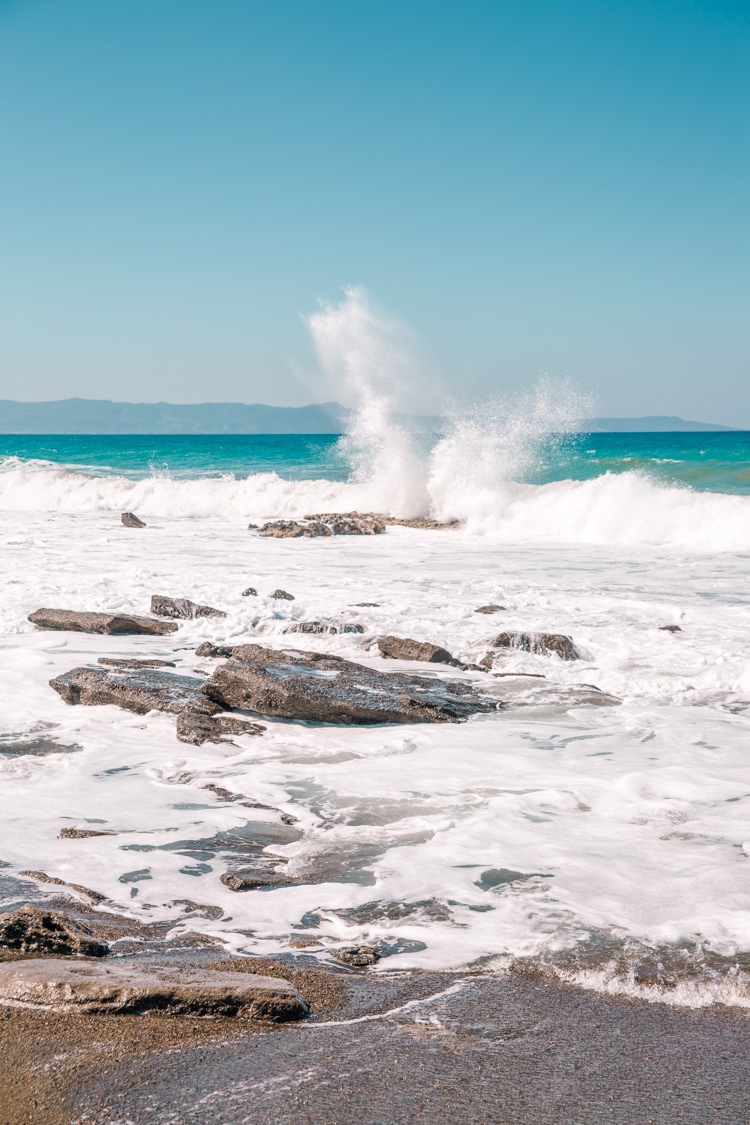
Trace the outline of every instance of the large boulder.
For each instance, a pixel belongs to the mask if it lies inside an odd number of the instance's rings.
[[[59,913],[39,908],[29,904],[11,913],[0,914],[0,947],[18,952],[55,955],[72,954],[89,957],[100,957],[109,953],[109,947],[96,939],[87,927]]]
[[[421,642],[407,638],[402,638],[389,635],[379,639],[377,643],[381,655],[386,658],[446,664],[456,667],[461,667],[460,663],[444,648],[428,642]]]
[[[459,722],[476,713],[497,710],[497,702],[481,699],[469,684],[397,673],[384,673],[332,655],[289,649],[278,651],[251,644],[233,647],[232,659],[214,671],[202,688],[206,696],[225,708],[240,708],[266,715],[336,724],[375,724],[380,723]]]
[[[27,620],[41,627],[53,629],[116,635],[138,635],[143,634],[162,635],[174,632],[179,627],[173,622],[157,621],[149,618],[126,614],[115,614],[42,608],[30,614]]]
[[[217,703],[212,701],[202,692],[203,680],[193,677],[172,674],[156,669],[126,669],[110,672],[88,667],[78,667],[50,681],[50,685],[69,705],[103,705],[112,704],[139,714],[145,714],[154,709],[178,714],[187,711],[211,715],[224,709]]]
[[[563,660],[573,660],[581,658],[571,638],[561,634],[521,632],[505,632],[498,635],[490,644],[494,648],[527,652],[533,654],[550,655],[555,654]]]
[[[205,968],[190,973],[176,966],[132,965],[109,962],[104,966],[91,962],[79,962],[74,966],[61,958],[16,961],[0,964],[0,1003],[27,1007],[87,1012],[135,1013],[153,1010],[175,1015],[230,1016],[279,1022],[300,1019],[308,1014],[308,1006],[296,988],[286,980],[247,973],[224,972]]]
[[[166,596],[153,595],[151,599],[151,613],[161,616],[171,618],[194,619],[200,617],[226,617],[227,613],[212,607],[195,603],[185,598],[174,598]]]

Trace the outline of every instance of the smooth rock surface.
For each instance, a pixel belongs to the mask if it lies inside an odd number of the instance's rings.
[[[428,642],[421,642],[407,638],[402,638],[389,635],[379,639],[377,643],[380,652],[383,657],[387,658],[446,664],[454,666],[460,666],[459,662],[444,648]]]
[[[158,595],[153,595],[151,599],[151,612],[157,615],[171,618],[194,619],[200,617],[227,617],[226,612],[208,606],[195,603],[185,598],[175,598]]]
[[[136,528],[143,528],[147,525],[132,512],[123,512],[121,515],[122,524],[127,527]]]
[[[0,947],[19,952],[56,955],[63,954],[72,954],[90,957],[103,957],[109,952],[109,946],[96,939],[88,928],[64,915],[28,904],[13,912],[0,914]]]
[[[50,685],[69,705],[115,705],[139,714],[145,714],[154,709],[174,713],[189,711],[211,714],[223,709],[215,703],[210,702],[201,689],[204,681],[197,678],[171,674],[157,669],[141,669],[110,672],[92,668],[78,667],[50,681]]]
[[[207,969],[189,972],[170,967],[151,967],[89,961],[71,962],[56,958],[7,962],[0,964],[0,1003],[86,1012],[136,1013],[156,1010],[171,1014],[238,1016],[242,1018],[281,1022],[304,1018],[309,1007],[294,986],[283,979]]]
[[[557,654],[562,660],[571,660],[580,659],[579,654],[571,638],[561,634],[516,632],[503,632],[490,642],[492,647],[545,655]]]
[[[175,622],[159,621],[144,617],[125,614],[115,614],[43,608],[32,613],[27,617],[30,622],[44,628],[116,635],[138,635],[145,634],[162,635],[174,632],[179,628]]]
[[[458,722],[476,713],[494,711],[500,706],[495,702],[481,699],[468,684],[400,673],[383,673],[335,656],[291,649],[273,650],[254,645],[234,646],[232,659],[214,671],[202,688],[206,696],[227,708],[241,708],[267,715],[337,724],[411,723],[424,722]]]
[[[195,745],[200,745],[206,742],[217,743],[226,742],[226,735],[260,735],[266,730],[265,726],[232,716],[224,715],[212,716],[191,711],[185,711],[177,716],[176,729],[178,740]]]

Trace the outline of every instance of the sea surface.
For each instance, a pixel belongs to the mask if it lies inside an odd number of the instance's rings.
[[[533,967],[592,988],[681,1004],[750,1003],[750,433],[561,434],[540,425],[499,427],[473,417],[429,438],[379,426],[340,439],[326,436],[0,436],[0,527],[3,545],[0,657],[4,702],[0,722],[0,906],[60,889],[19,873],[36,871],[106,896],[99,908],[218,937],[233,951],[289,952],[295,939],[324,961],[336,947],[373,944],[384,954],[375,970]],[[359,623],[363,634],[293,637],[293,644],[389,669],[372,642],[385,633],[436,642],[468,664],[480,660],[501,630],[561,632],[573,638],[582,659],[499,652],[491,674],[404,663],[403,670],[466,679],[504,706],[463,724],[342,728],[264,719],[264,736],[196,748],[176,741],[173,716],[66,706],[47,684],[52,677],[105,655],[172,659],[181,674],[205,676],[217,662],[194,656],[201,641],[278,645],[288,624],[307,620]],[[152,593],[186,597],[224,609],[229,617],[188,620],[170,637],[108,637],[37,630],[26,615],[43,606],[147,613]],[[460,521],[458,528],[436,532],[393,526],[379,536],[292,540],[262,539],[247,523],[350,509]],[[220,882],[221,873],[244,862],[273,864],[290,879],[287,886],[235,894]],[[63,827],[98,829],[108,835],[60,840]],[[149,526],[139,531],[121,526],[121,511],[134,510]],[[278,586],[294,594],[293,602],[269,597]],[[492,616],[474,612],[487,603],[505,607]]]

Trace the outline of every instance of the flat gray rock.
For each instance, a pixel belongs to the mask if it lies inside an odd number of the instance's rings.
[[[50,681],[50,685],[69,705],[114,705],[139,714],[145,714],[154,709],[178,714],[185,711],[213,714],[224,708],[208,699],[201,689],[204,681],[198,678],[172,674],[156,669],[123,669],[110,672],[95,668],[79,667]]]
[[[41,627],[53,629],[116,635],[138,635],[143,634],[162,635],[174,632],[179,627],[173,622],[159,621],[144,617],[125,614],[115,614],[43,608],[30,614],[27,620]]]
[[[284,980],[247,973],[223,972],[207,969],[188,972],[171,967],[141,966],[51,958],[0,963],[0,1004],[35,1008],[50,1008],[65,1011],[136,1013],[157,1010],[170,1014],[228,1016],[277,1022],[304,1019],[309,1010],[305,1000],[292,984]]]
[[[557,654],[562,660],[573,660],[581,658],[571,638],[561,634],[521,632],[503,632],[490,642],[492,647],[545,655]]]
[[[170,618],[193,619],[200,617],[226,617],[227,615],[224,611],[208,606],[193,602],[185,598],[175,598],[159,595],[153,595],[151,599],[151,612],[157,615]]]
[[[255,645],[234,646],[232,658],[214,671],[202,688],[206,696],[226,708],[240,708],[271,716],[336,724],[417,723],[459,722],[476,713],[494,711],[500,706],[497,702],[483,699],[468,684],[401,673],[383,673],[335,656],[292,649],[274,650]]]

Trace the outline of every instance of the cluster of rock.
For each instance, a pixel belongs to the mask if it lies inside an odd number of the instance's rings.
[[[274,538],[329,537],[335,535],[368,535],[379,534],[385,531],[385,524],[375,517],[361,516],[354,513],[347,515],[306,516],[303,520],[278,520],[269,522],[262,526],[259,532],[261,536]]]
[[[580,655],[571,638],[562,634],[523,632],[502,632],[490,642],[491,649],[522,652],[540,655],[556,655],[561,659],[567,661],[579,659]],[[488,659],[492,663],[493,653],[488,653],[480,663],[486,667]]]

